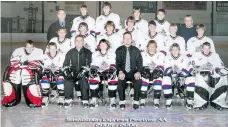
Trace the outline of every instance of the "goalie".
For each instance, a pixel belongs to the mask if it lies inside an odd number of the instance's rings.
[[[11,64],[5,71],[3,79],[3,86],[4,96],[2,102],[3,105],[7,107],[11,107],[16,105],[20,103],[21,97],[21,88],[24,94],[26,104],[30,107],[40,107],[41,105],[41,95],[39,81],[39,77],[41,69],[40,65],[42,60],[43,52],[41,49],[37,48],[34,47],[34,45],[33,41],[29,40],[25,42],[25,47],[17,48],[13,53],[10,60]]]
[[[227,84],[228,86],[227,77],[228,71],[224,66],[224,65],[219,56],[219,55],[211,50],[211,45],[209,42],[205,42],[204,44],[203,42],[203,51],[198,53],[194,54],[192,58],[192,62],[197,72],[196,75],[196,84],[194,100],[194,108],[198,108],[201,110],[206,109],[209,104],[216,109],[221,110],[224,108],[228,108],[228,106],[225,102],[226,95],[227,91]]]

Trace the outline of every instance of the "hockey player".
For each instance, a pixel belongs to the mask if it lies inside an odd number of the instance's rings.
[[[25,47],[17,48],[13,53],[10,59],[11,65],[7,67],[4,74],[3,81],[3,86],[4,96],[2,100],[2,104],[7,107],[16,106],[19,102],[20,104],[21,96],[21,88],[24,94],[26,104],[30,107],[40,107],[41,105],[41,101],[42,101],[39,82],[39,77],[41,70],[42,69],[40,65],[42,61],[43,51],[43,50],[34,47],[34,45],[33,41],[29,40],[25,42]]]
[[[109,51],[110,47],[110,45],[108,41],[104,39],[101,39],[99,43],[99,51],[96,51],[92,56],[91,70],[90,72],[89,83],[91,94],[92,99],[90,102],[90,108],[92,109],[98,105],[97,101],[99,89],[99,83],[102,83],[101,88],[103,88],[103,85],[108,85],[108,94],[111,102],[110,103],[110,108],[116,108],[116,104],[115,100],[116,98],[117,84],[118,80],[116,75],[115,60],[115,53]],[[97,72],[99,73],[94,73],[94,71]]]
[[[61,69],[62,66],[65,58],[65,55],[57,51],[57,47],[56,43],[52,42],[48,44],[49,53],[44,54],[44,58],[43,62],[44,66],[44,70],[41,82],[42,94],[42,107],[44,107],[48,105],[49,101],[49,96],[51,97],[49,94],[54,87],[57,87],[58,92],[59,96],[58,104],[61,106],[63,106],[64,102],[64,78]]]
[[[164,9],[159,9],[157,12],[157,20],[155,20],[155,21],[157,25],[156,30],[156,32],[163,34],[165,36],[169,36],[170,35],[169,30],[170,23],[169,22],[165,20],[165,16],[166,12]]]
[[[149,23],[149,31],[148,35],[145,39],[145,43],[149,42],[151,40],[155,40],[157,47],[157,49],[156,50],[161,52],[165,54],[166,55],[167,53],[165,43],[166,43],[165,40],[165,36],[163,34],[156,32],[156,28],[157,26],[154,20],[151,20]]]
[[[82,5],[80,8],[81,16],[79,16],[75,18],[74,17],[73,24],[71,30],[72,35],[71,33],[71,35],[72,37],[78,35],[79,29],[79,25],[81,22],[85,22],[88,26],[88,30],[89,34],[91,31],[94,35],[95,33],[95,22],[94,18],[88,15],[88,9],[86,5]]]
[[[172,97],[173,95],[172,88],[175,82],[174,81],[174,80],[178,81],[179,79],[179,85],[178,86],[176,82],[176,86],[180,92],[183,87],[182,86],[186,85],[186,105],[189,109],[193,108],[193,102],[195,83],[195,78],[193,75],[192,71],[192,67],[188,58],[188,57],[180,53],[180,46],[176,43],[175,43],[171,45],[170,49],[171,53],[165,57],[165,68],[163,82],[162,86],[163,88],[164,96],[166,100],[166,108],[168,109],[172,107]],[[185,82],[182,82],[182,77],[186,78],[185,79]]]
[[[173,43],[177,43],[180,47],[180,53],[184,55],[186,54],[185,43],[185,41],[183,37],[177,35],[177,32],[178,28],[176,24],[172,23],[169,28],[170,36],[166,36],[165,41],[166,51],[169,52],[170,47]]]
[[[157,45],[155,41],[154,40],[150,40],[147,45],[147,51],[143,52],[142,53],[143,62],[142,75],[141,91],[141,95],[140,106],[143,108],[145,105],[145,100],[147,96],[148,85],[149,87],[150,83],[152,83],[154,90],[154,105],[157,109],[159,106],[159,102],[161,95],[162,86],[162,82],[164,70],[164,63],[165,55],[162,53],[157,51]]]
[[[92,53],[96,51],[94,50],[98,47],[96,47],[97,45],[95,37],[92,35],[91,34],[89,31],[88,24],[84,22],[81,22],[79,25],[78,30],[78,34],[76,35],[83,35],[84,37],[84,47],[90,50]],[[75,42],[75,36],[73,36],[72,38],[71,36],[71,41],[72,43]]]
[[[225,102],[226,95],[227,91],[227,87],[228,83],[227,78],[228,71],[225,67],[218,54],[212,51],[211,50],[211,44],[208,42],[204,42],[202,48],[203,46],[203,50],[204,51],[195,53],[192,57],[192,62],[194,65],[195,70],[197,71],[196,76],[196,84],[194,100],[194,108],[198,108],[201,110],[206,109],[209,104],[213,107],[219,110],[221,110],[224,108],[228,108],[228,106]]]
[[[52,42],[56,43],[57,45],[57,50],[61,53],[66,54],[70,49],[75,47],[75,44],[71,42],[71,41],[70,39],[65,37],[67,33],[66,34],[66,29],[62,28],[61,28],[56,32],[58,33],[58,37],[55,37],[50,40],[49,43]],[[45,51],[45,53],[48,53],[48,46]]]
[[[113,21],[115,25],[115,31],[117,31],[121,29],[120,20],[120,18],[118,14],[112,13],[111,12],[111,4],[108,2],[104,2],[103,5],[102,10],[103,8],[103,15],[99,15],[101,16],[97,17],[96,22],[96,33],[97,35],[105,33],[105,25],[107,22],[108,21]]]
[[[114,53],[118,47],[122,45],[121,40],[121,38],[118,33],[114,32],[115,28],[116,28],[114,22],[112,21],[108,21],[105,25],[105,27],[106,33],[102,34],[97,37],[97,43],[98,45],[101,39],[105,39],[109,41],[110,43],[110,47],[109,51]]]
[[[140,49],[140,51],[142,51],[146,50],[146,42],[144,41],[145,39],[145,35],[139,30],[134,28],[135,24],[135,20],[133,16],[129,16],[127,19],[126,24],[126,28],[121,30],[118,32],[121,37],[122,40],[123,38],[123,34],[126,32],[130,32],[132,35],[133,40],[132,45],[133,45]]]
[[[73,87],[75,86],[75,82],[78,82],[81,90],[82,100],[81,98],[84,107],[86,108],[88,107],[89,93],[88,81],[86,73],[87,71],[88,66],[90,66],[91,62],[92,55],[91,51],[85,48],[84,45],[84,36],[80,35],[77,35],[75,38],[75,47],[68,51],[65,57],[65,60],[63,64],[64,72],[64,87],[65,99],[64,104],[65,108],[67,108],[72,105],[73,99]]]
[[[187,54],[188,56],[192,56],[193,54],[197,52],[201,52],[202,50],[202,44],[205,42],[209,42],[211,46],[211,51],[214,52],[215,52],[215,47],[212,39],[206,36],[205,35],[206,28],[204,24],[198,24],[196,28],[198,35],[195,37],[190,38],[187,42]]]

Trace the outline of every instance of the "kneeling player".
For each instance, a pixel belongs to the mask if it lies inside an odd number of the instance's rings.
[[[224,108],[228,108],[228,106],[225,102],[226,95],[227,91],[227,85],[228,83],[227,78],[227,74],[228,72],[220,58],[218,54],[212,51],[211,50],[211,45],[209,42],[205,42],[204,44],[203,42],[203,52],[199,52],[193,55],[193,58],[192,56],[194,66],[197,71],[196,76],[196,84],[194,100],[194,108],[198,108],[201,110],[206,108],[209,104],[213,107],[219,110],[221,110]]]
[[[173,96],[172,88],[175,87],[171,85],[174,85],[178,88],[178,93],[182,92],[183,92],[183,88],[185,84],[186,86],[186,106],[191,109],[193,106],[193,102],[195,83],[195,77],[192,76],[192,70],[191,66],[190,61],[187,56],[180,54],[180,46],[176,43],[175,43],[171,45],[170,50],[171,51],[170,55],[166,56],[165,61],[165,69],[163,81],[162,87],[163,85],[164,96],[166,100],[166,107],[167,109],[171,108],[172,104],[172,94]],[[184,78],[184,80],[181,80],[181,78]],[[186,82],[181,82],[181,81],[185,81]],[[179,95],[184,94],[182,93]],[[176,80],[177,82],[174,81]]]
[[[43,52],[42,50],[34,47],[33,41],[29,40],[25,42],[25,47],[17,48],[13,53],[10,60],[11,64],[6,70],[4,74],[3,81],[3,86],[4,96],[2,102],[3,105],[7,107],[15,106],[16,105],[20,102],[21,98],[21,86],[23,91],[25,99],[26,104],[30,107],[37,107],[41,106],[41,95],[39,83],[39,76],[41,68],[40,69],[40,64],[42,60]]]
[[[100,50],[92,54],[92,62],[90,72],[89,85],[91,93],[92,99],[90,102],[90,108],[92,109],[97,106],[98,106],[97,101],[99,89],[99,82],[101,84],[100,87],[101,88],[103,88],[103,85],[109,85],[107,86],[108,90],[108,95],[111,101],[110,103],[110,107],[112,108],[116,108],[116,104],[115,99],[116,99],[117,81],[116,71],[115,64],[115,59],[116,55],[112,52],[109,51],[110,47],[110,45],[108,41],[104,39],[101,39],[99,43],[99,48]]]
[[[44,66],[44,70],[41,82],[42,94],[43,95],[42,100],[42,106],[47,106],[49,102],[49,95],[53,88],[54,89],[56,86],[59,94],[59,98],[58,103],[60,106],[63,106],[64,102],[64,85],[63,81],[64,79],[61,71],[60,70],[61,66],[62,67],[65,57],[66,56],[57,51],[57,45],[53,42],[52,42],[48,44],[48,48],[49,52],[45,54],[44,55],[44,62],[43,60]],[[54,86],[51,86],[52,85]]]
[[[141,95],[140,106],[143,107],[144,107],[145,103],[145,99],[147,95],[148,86],[150,82],[152,83],[154,90],[154,105],[157,109],[159,106],[159,102],[161,94],[162,86],[162,81],[164,69],[163,64],[164,66],[164,62],[165,56],[163,53],[157,51],[157,45],[155,41],[154,40],[150,40],[152,41],[149,41],[147,47],[147,51],[143,52],[142,53],[143,61],[142,78]]]

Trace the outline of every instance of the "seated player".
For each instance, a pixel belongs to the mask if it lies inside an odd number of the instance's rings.
[[[120,36],[115,31],[114,33],[115,27],[115,25],[113,21],[108,21],[105,25],[105,27],[106,33],[102,34],[98,36],[97,37],[97,44],[99,44],[100,40],[104,39],[108,40],[110,44],[110,48],[109,51],[115,53],[116,49],[120,46],[122,45]]]
[[[98,47],[96,47],[97,45],[96,40],[94,36],[90,34],[88,26],[88,24],[84,22],[81,22],[78,27],[78,33],[74,36],[71,37],[71,42],[74,43],[75,41],[75,36],[78,35],[83,35],[84,37],[84,47],[90,50],[92,53],[96,51],[94,50]]]
[[[71,49],[75,47],[75,46],[74,42],[70,42],[72,41],[68,38],[66,38],[66,36],[67,32],[65,28],[61,28],[56,32],[58,33],[58,37],[55,37],[50,40],[49,43],[52,42],[56,43],[57,47],[57,50],[61,53],[65,54]],[[48,46],[45,51],[46,54],[48,51]]]
[[[211,52],[216,52],[215,49],[215,47],[212,39],[206,36],[205,37],[206,26],[203,24],[199,24],[198,26],[197,24],[196,30],[198,35],[194,37],[191,37],[187,42],[187,51],[186,55],[190,57],[191,56],[195,53],[198,52],[202,52],[202,46],[204,42],[206,42],[210,43],[211,47]]]
[[[7,107],[11,107],[16,105],[20,103],[21,97],[21,88],[24,94],[26,104],[30,107],[40,107],[41,105],[41,101],[42,101],[39,82],[39,76],[42,68],[41,67],[42,58],[43,54],[43,50],[35,47],[33,41],[29,40],[25,42],[25,47],[21,47],[16,49],[13,53],[10,59],[11,65],[7,67],[4,74],[3,81],[3,86],[4,96],[2,100],[2,104]]]
[[[213,107],[219,110],[221,110],[225,108],[228,108],[228,106],[225,102],[225,97],[226,99],[228,81],[227,80],[228,69],[224,67],[224,65],[220,58],[218,54],[212,51],[210,42],[206,42],[204,43],[203,44],[203,51],[201,52],[195,53],[192,57],[192,62],[197,72],[196,75],[196,84],[194,100],[194,108],[198,108],[201,110],[206,109],[209,104]]]
[[[159,107],[160,103],[159,103],[161,95],[162,87],[162,82],[164,70],[164,63],[165,55],[162,53],[157,51],[157,45],[155,41],[154,40],[150,40],[147,45],[147,51],[143,52],[142,53],[143,62],[142,75],[141,95],[140,106],[143,108],[145,105],[145,100],[147,96],[148,85],[151,83],[152,83],[154,90],[154,105],[157,109]]]
[[[193,101],[195,85],[195,78],[192,73],[192,67],[190,63],[190,61],[187,56],[181,54],[180,51],[180,46],[176,43],[175,43],[171,45],[170,50],[170,55],[167,55],[165,59],[165,69],[164,74],[162,87],[163,87],[164,96],[166,100],[166,108],[168,109],[172,107],[172,99],[173,93],[172,89],[173,87],[177,87],[178,92],[180,96],[185,93],[183,92],[183,87],[186,86],[186,95],[183,97],[186,97],[186,104],[187,108],[191,109],[193,106]]]
[[[89,85],[91,93],[92,100],[90,102],[90,108],[92,109],[97,106],[98,106],[97,99],[98,98],[99,86],[101,91],[105,91],[101,89],[104,88],[104,84],[106,89],[107,87],[108,89],[108,96],[110,99],[110,108],[116,108],[116,104],[115,100],[116,98],[117,84],[118,80],[116,75],[115,60],[115,53],[109,51],[110,47],[110,45],[108,41],[104,39],[101,39],[99,43],[99,51],[97,51],[92,55],[92,59],[89,81]],[[101,84],[100,86],[98,85]]]
[[[50,99],[51,97],[51,99],[57,94],[52,94],[53,96],[52,96],[49,94],[53,91],[51,90],[57,89],[59,95],[58,104],[62,107],[64,103],[64,81],[63,83],[64,78],[62,73],[61,68],[63,64],[65,57],[65,55],[57,51],[57,47],[56,43],[52,42],[48,44],[48,48],[49,52],[45,54],[44,53],[44,58],[43,62],[44,66],[44,71],[42,75],[41,83],[42,93],[42,107],[44,107],[48,105]],[[50,98],[49,97],[50,95]]]

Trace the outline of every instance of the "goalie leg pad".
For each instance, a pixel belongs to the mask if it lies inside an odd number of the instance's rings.
[[[166,99],[171,98],[172,98],[172,87],[171,82],[172,84],[171,80],[171,77],[167,76],[164,76],[162,86],[164,94],[164,96]]]
[[[144,99],[147,97],[147,92],[149,85],[149,79],[146,79],[142,77],[141,88],[141,98]]]
[[[89,81],[89,87],[91,92],[91,96],[94,97],[98,97],[99,87],[100,78],[98,77],[94,78],[90,78]]]
[[[63,76],[59,76],[57,79],[56,83],[59,95],[60,96],[64,96],[64,77]]]
[[[50,90],[50,80],[47,76],[43,76],[41,81],[42,95],[45,96],[49,96]]]
[[[108,94],[110,98],[116,97],[116,94],[118,82],[117,76],[114,80],[109,80],[108,83]]]
[[[155,79],[153,82],[154,90],[154,98],[156,99],[160,99],[161,95],[162,85],[162,78],[157,78],[159,79]]]

